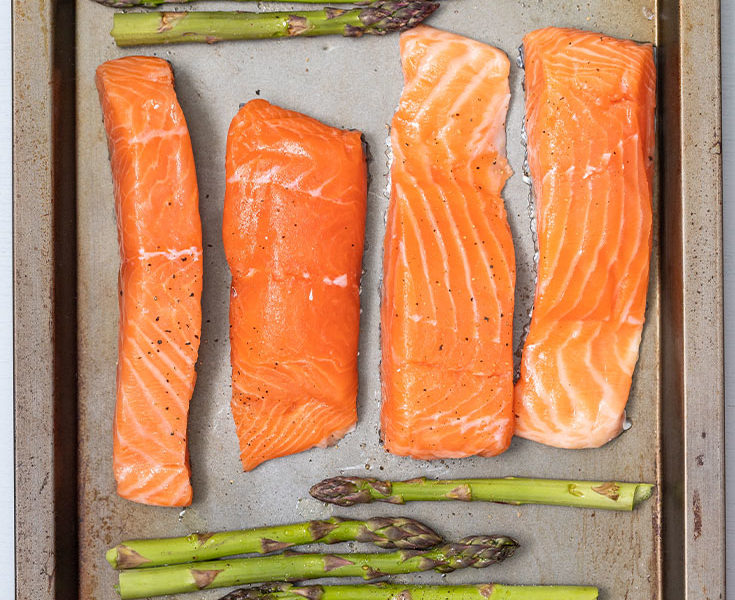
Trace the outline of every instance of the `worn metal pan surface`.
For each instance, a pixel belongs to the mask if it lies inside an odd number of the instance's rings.
[[[492,580],[513,583],[598,584],[607,600],[724,598],[723,407],[719,46],[719,6],[717,0],[590,0],[580,3],[545,0],[448,0],[430,23],[496,45],[514,58],[525,31],[552,24],[585,28],[657,44],[660,77],[657,224],[646,325],[629,407],[632,428],[602,450],[560,451],[517,439],[502,457],[423,462],[389,456],[378,443],[379,290],[387,175],[384,139],[402,85],[396,37],[355,40],[334,38],[118,50],[108,36],[112,11],[87,0],[16,0],[14,13],[16,421],[17,598],[114,599],[114,573],[103,560],[104,548],[122,539],[287,522],[325,516],[336,512],[308,497],[308,486],[327,475],[368,473],[392,478],[524,475],[656,481],[659,494],[632,514],[475,504],[422,504],[354,508],[349,514],[406,513],[428,522],[450,538],[475,532],[504,532],[519,538],[523,548],[512,561],[484,572],[454,573],[446,581]],[[359,426],[337,446],[272,461],[248,474],[241,473],[229,407],[228,274],[220,242],[225,134],[238,105],[258,95],[336,125],[364,131],[373,155],[362,294]],[[178,94],[191,129],[200,186],[205,248],[204,323],[197,384],[189,427],[195,504],[184,511],[136,505],[116,497],[110,464],[117,333],[117,242],[107,150],[93,77],[95,67],[106,59],[139,52],[165,57],[174,65]],[[513,96],[507,125],[509,159],[516,173],[503,191],[519,258],[516,330],[521,332],[531,304],[534,276],[528,188],[521,178],[522,71],[514,66],[511,75]],[[413,579],[438,582],[438,575],[425,574]]]

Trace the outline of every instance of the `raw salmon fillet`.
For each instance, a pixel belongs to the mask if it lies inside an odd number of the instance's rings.
[[[97,82],[109,144],[120,243],[119,304],[120,312],[116,409],[114,425],[114,470],[119,496],[142,503],[165,506],[183,506],[191,504],[192,494],[187,446],[187,416],[194,385],[201,322],[202,248],[196,175],[188,129],[174,91],[171,66],[159,58],[136,56],[106,62],[97,68]]]
[[[229,126],[226,157],[226,190],[223,223],[224,247],[232,275],[230,326],[232,373],[232,411],[236,426],[243,469],[247,471],[269,459],[335,443],[356,424],[357,360],[360,311],[359,290],[366,210],[367,182],[366,160],[359,132],[336,129],[296,112],[282,109],[263,100],[253,100],[242,107]]]
[[[528,158],[536,205],[539,259],[537,285],[532,320],[523,351],[520,378],[514,391],[517,435],[553,446],[568,448],[599,447],[620,434],[643,328],[652,238],[652,189],[656,74],[651,46],[577,30],[549,28],[529,33],[524,40],[526,79],[526,127],[528,138]]]
[[[384,250],[384,278],[382,312],[382,435],[387,451],[423,459],[499,454],[509,446],[513,431],[512,330],[515,272],[514,250],[501,192],[512,172],[505,157],[505,121],[509,100],[509,60],[496,48],[453,34],[420,25],[401,35],[400,43],[405,85],[392,125],[392,188]]]

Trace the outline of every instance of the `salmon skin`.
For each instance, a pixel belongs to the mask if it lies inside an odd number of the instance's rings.
[[[226,169],[227,179],[223,223],[224,248],[232,275],[230,329],[233,392],[231,405],[238,436],[243,470],[251,470],[265,460],[335,443],[356,424],[357,360],[360,310],[359,291],[366,211],[367,183],[366,159],[360,132],[335,129],[296,112],[282,109],[261,99],[246,103],[232,121],[227,138]]]
[[[538,277],[532,320],[523,351],[520,376],[515,389],[516,435],[561,448],[599,447],[620,434],[643,328],[652,238],[652,190],[656,77],[652,46],[571,29],[548,28],[529,33],[524,40],[526,79],[526,127],[528,138],[528,159],[536,205],[538,240]]]
[[[513,434],[512,327],[515,275],[514,250],[501,192],[512,172],[505,157],[505,121],[509,100],[509,60],[499,49],[462,37],[421,25],[400,35],[400,45],[405,85],[392,125],[392,188],[384,250],[384,275],[382,313],[382,435],[387,451],[420,459],[495,455],[507,449]]]
[[[135,56],[108,61],[97,68],[96,78],[109,145],[120,244],[119,303],[120,312],[116,407],[114,425],[113,467],[119,495],[132,501],[161,506],[187,506],[192,500],[187,442],[187,414],[196,379],[195,364],[197,359],[201,323],[202,247],[197,184],[189,132],[173,88],[173,74],[169,63],[158,58]]]

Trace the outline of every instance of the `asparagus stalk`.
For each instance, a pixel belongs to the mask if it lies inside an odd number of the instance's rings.
[[[108,550],[106,557],[112,568],[125,569],[209,560],[233,555],[279,551],[293,546],[314,543],[324,543],[329,544],[353,540],[373,543],[382,548],[415,549],[426,549],[434,547],[442,541],[441,537],[425,525],[412,519],[397,517],[378,517],[365,520],[346,520],[335,517],[329,519],[279,526],[215,533],[193,534],[185,537],[126,541]]]
[[[482,568],[501,561],[512,555],[518,545],[514,539],[501,536],[471,536],[454,543],[446,543],[429,550],[400,550],[389,553],[367,554],[360,553],[340,554],[302,554],[291,552],[271,556],[211,561],[142,569],[133,569],[120,572],[118,590],[123,600],[272,581],[289,581],[331,577],[361,577],[371,579],[387,575],[433,570],[444,573],[467,567]]]
[[[594,600],[598,598],[598,589],[594,587],[568,586],[516,586],[496,584],[462,585],[399,585],[378,583],[374,584],[332,586],[322,586],[318,585],[297,587],[290,584],[273,584],[263,587],[234,590],[219,600],[459,600]]]
[[[140,7],[153,8],[167,4],[186,4],[199,1],[200,0],[94,0],[98,3],[110,7],[123,9],[127,8]],[[324,0],[290,0],[298,4],[325,4]],[[359,4],[360,0],[329,0],[329,4]],[[237,0],[240,1],[257,1],[255,0]],[[276,1],[274,0],[262,0],[265,1]]]
[[[336,477],[322,481],[309,490],[313,497],[324,502],[344,506],[379,501],[400,504],[410,501],[439,501],[443,500],[486,501],[517,505],[524,504],[540,504],[623,511],[630,511],[652,495],[653,485],[640,483],[575,481],[517,478],[438,480],[420,478],[404,481],[384,481],[371,478],[351,477]]]
[[[259,13],[239,11],[126,13],[114,14],[111,34],[118,46],[126,46],[192,42],[203,42],[212,43],[220,41],[305,36],[338,35],[349,37],[359,37],[365,34],[381,35],[410,28],[421,22],[438,8],[439,3],[423,0],[376,0],[365,5],[347,9],[331,8],[285,12],[263,12]]]

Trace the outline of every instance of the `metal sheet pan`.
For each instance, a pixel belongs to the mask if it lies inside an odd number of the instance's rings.
[[[16,0],[14,14],[16,417],[17,598],[113,598],[114,572],[104,563],[103,549],[124,538],[279,523],[348,512],[325,507],[307,496],[308,485],[327,475],[368,473],[397,479],[421,475],[468,477],[512,475],[636,479],[658,482],[659,495],[631,515],[530,506],[423,504],[354,508],[349,514],[406,513],[426,521],[450,538],[475,532],[505,532],[518,538],[524,546],[513,560],[484,572],[454,573],[450,581],[491,580],[513,583],[598,584],[606,599],[688,598],[724,598],[724,525],[720,131],[719,96],[719,6],[717,0],[591,0],[577,3],[547,0],[450,0],[430,23],[496,45],[514,58],[524,32],[545,25],[575,26],[657,44],[660,79],[657,223],[646,327],[628,409],[633,428],[601,450],[560,451],[517,439],[502,457],[423,462],[389,456],[378,443],[379,378],[378,318],[381,247],[387,201],[385,139],[402,84],[396,36],[357,40],[333,38],[118,50],[108,35],[112,11],[86,0]],[[240,470],[229,408],[228,275],[220,241],[224,143],[228,124],[239,104],[257,95],[336,125],[364,130],[373,155],[362,297],[359,426],[337,446],[272,461],[245,475]],[[204,328],[189,430],[195,503],[184,511],[135,505],[116,497],[110,463],[117,329],[117,247],[110,172],[93,74],[100,61],[131,53],[155,54],[173,62],[178,94],[191,129],[200,187],[205,250]],[[521,176],[522,71],[514,67],[511,74],[512,100],[507,126],[509,159],[515,171],[504,192],[518,259],[516,330],[521,332],[533,295],[533,244],[530,232],[529,191]],[[439,581],[439,575],[423,574],[414,580]]]

